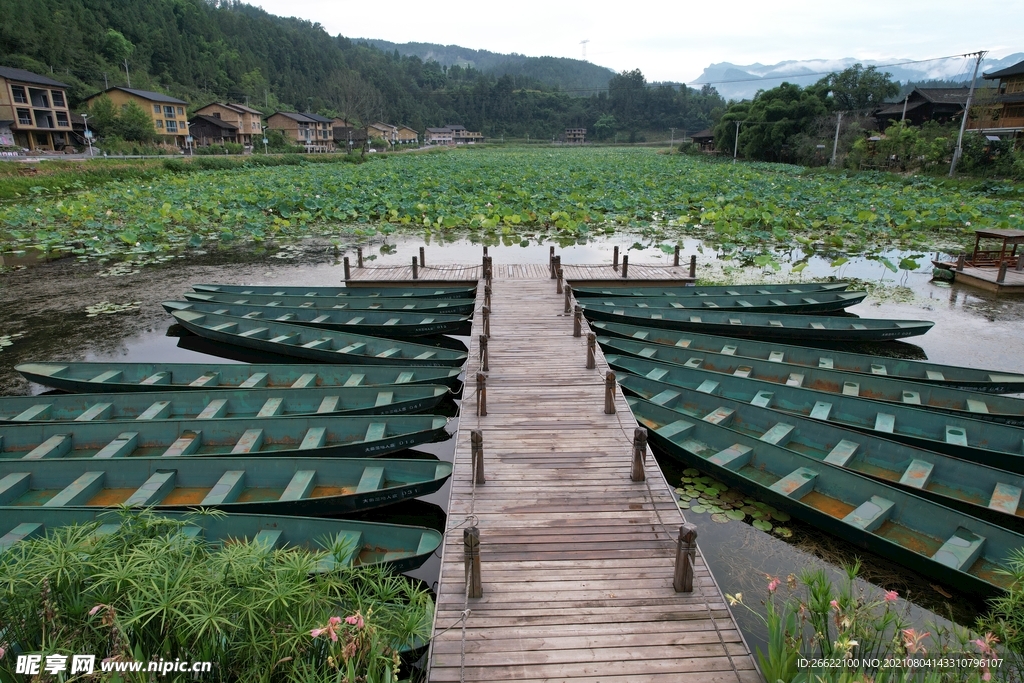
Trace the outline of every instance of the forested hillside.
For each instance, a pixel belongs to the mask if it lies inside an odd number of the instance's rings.
[[[160,90],[189,101],[195,107],[216,100],[246,101],[267,111],[282,108],[341,115],[365,123],[382,119],[419,129],[457,122],[493,138],[500,135],[545,139],[558,135],[568,126],[587,126],[598,137],[636,138],[638,131],[675,127],[692,131],[709,126],[725,104],[713,89],[649,88],[639,71],[613,76],[606,92],[582,95],[553,88],[551,71],[574,66],[575,60],[537,60],[534,69],[500,75],[470,67],[450,66],[328,34],[318,23],[278,17],[241,2],[190,0],[3,0],[0,15],[0,63],[52,75],[69,84],[72,106],[105,86],[130,83],[133,87]]]

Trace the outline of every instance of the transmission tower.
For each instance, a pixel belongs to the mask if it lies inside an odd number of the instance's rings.
[[[586,44],[590,42],[590,40],[589,39],[585,39],[580,42],[580,44],[582,47],[582,59],[586,61]]]

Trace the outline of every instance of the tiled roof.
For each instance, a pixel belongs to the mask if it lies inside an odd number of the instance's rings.
[[[983,78],[988,79],[999,79],[1024,74],[1024,61],[1021,62],[1001,70],[991,73],[983,74]]]
[[[0,67],[0,76],[13,81],[18,81],[54,87],[65,88],[70,87],[65,84],[48,77],[37,74],[27,70],[10,67]]]
[[[234,125],[214,116],[204,115],[194,115],[189,122],[194,124],[197,121],[205,122],[225,130],[237,131],[239,129]]]
[[[118,86],[114,86],[97,94],[103,94],[115,90],[120,90],[137,96],[141,98],[155,102],[159,102],[171,104],[185,105],[189,104],[184,101],[159,92],[149,91]]]

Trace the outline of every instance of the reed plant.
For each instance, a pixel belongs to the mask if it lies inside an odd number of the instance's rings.
[[[403,679],[401,655],[428,642],[434,606],[428,592],[378,566],[317,570],[333,558],[347,555],[347,548],[329,547],[320,552],[295,548],[273,549],[259,543],[240,541],[215,545],[181,531],[188,522],[137,511],[119,510],[118,519],[54,529],[42,537],[17,543],[0,557],[0,679],[14,681],[16,654],[95,654],[96,660],[213,662],[212,672],[198,675],[205,681],[393,683]],[[126,681],[149,681],[152,674],[117,674]],[[171,674],[160,680],[192,680],[193,674]],[[121,522],[112,533],[110,522]]]

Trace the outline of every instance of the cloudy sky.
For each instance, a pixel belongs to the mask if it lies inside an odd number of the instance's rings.
[[[247,0],[273,14],[302,18],[321,23],[329,33],[405,42],[450,44],[502,53],[516,52],[532,56],[582,57],[580,41],[587,40],[587,60],[617,70],[640,68],[649,80],[694,81],[710,63],[772,64],[785,60],[856,58],[899,61],[952,55],[985,49],[996,58],[1024,50],[1024,0],[988,0],[981,5],[954,0],[794,0],[710,2],[697,3],[677,0],[648,0],[641,2],[563,2],[559,0],[522,0],[504,3],[440,2],[401,0],[358,5],[334,0]]]

